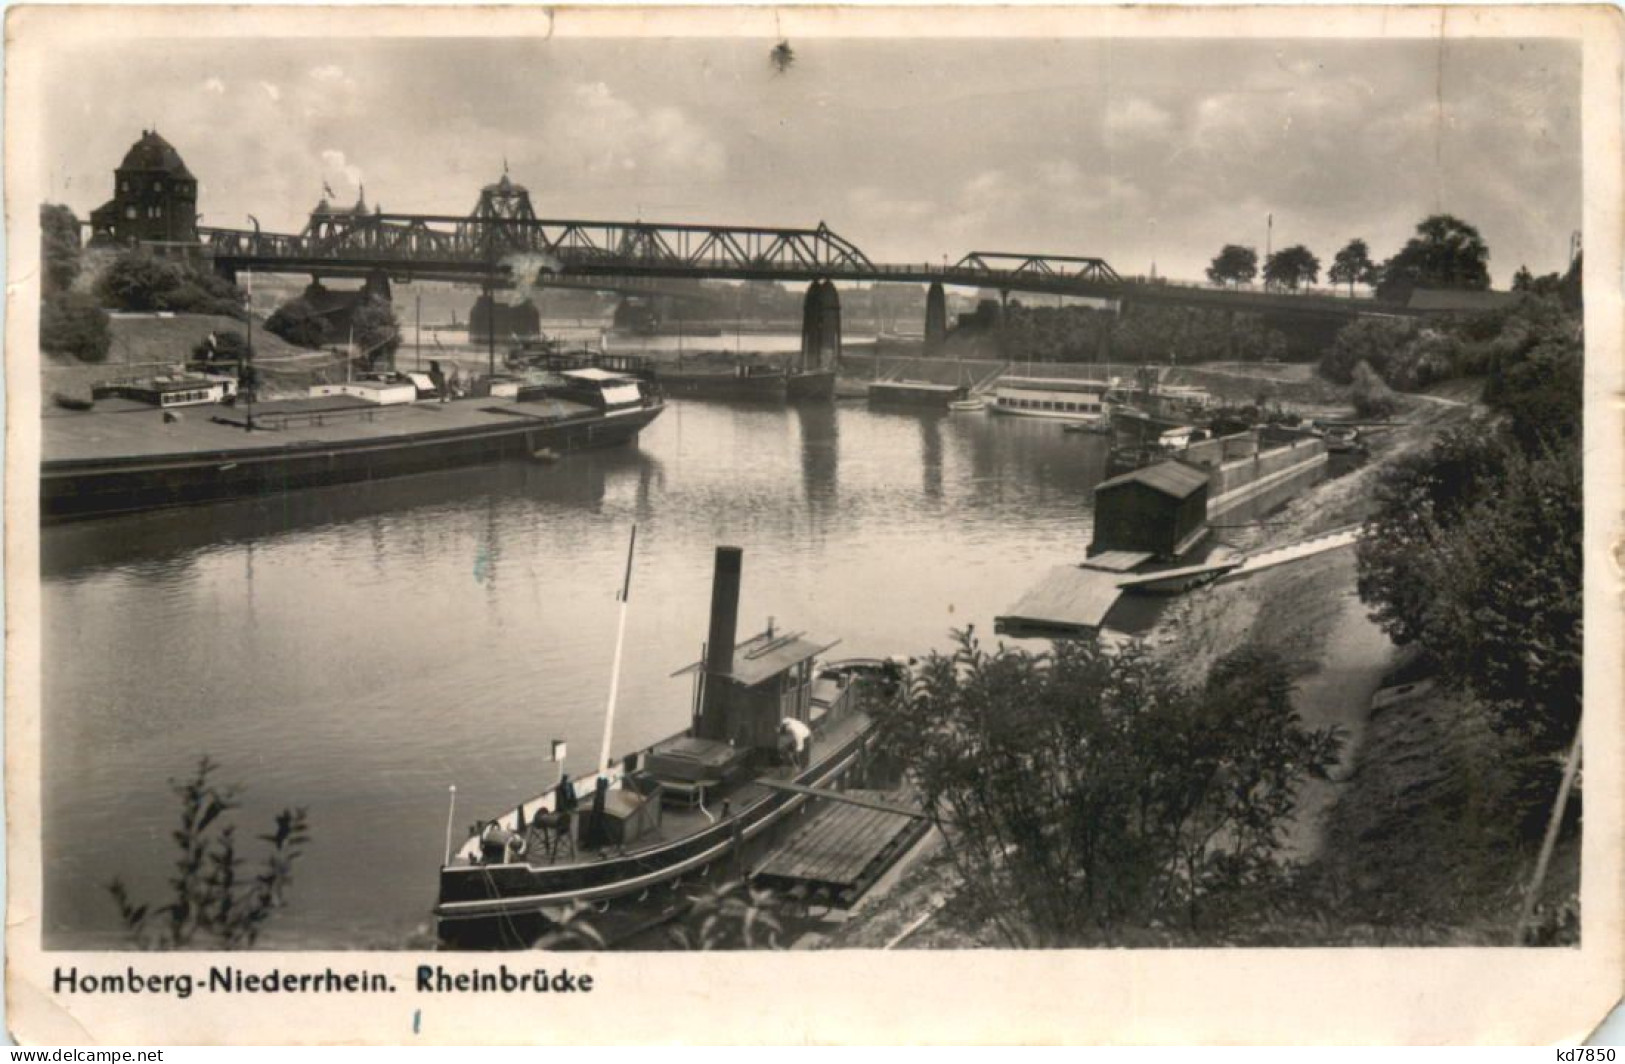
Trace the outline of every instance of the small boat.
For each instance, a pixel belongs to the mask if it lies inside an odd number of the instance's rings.
[[[965,399],[952,401],[947,405],[952,412],[977,412],[986,409],[986,401],[978,396]]]
[[[716,864],[737,863],[753,840],[772,838],[784,820],[812,799],[798,788],[831,788],[858,765],[871,736],[872,724],[860,703],[871,674],[888,675],[893,666],[865,659],[818,668],[815,660],[836,643],[773,627],[741,642],[735,640],[742,553],[738,547],[717,548],[709,638],[700,661],[674,673],[695,679],[691,726],[615,762],[609,757],[621,645],[618,635],[602,749],[593,775],[527,797],[493,819],[478,821],[466,840],[453,849],[450,816],[435,913],[440,941],[458,947],[497,946],[527,948],[580,904],[621,910],[620,918],[636,922],[639,904],[651,905]],[[621,629],[630,585],[630,548]]]

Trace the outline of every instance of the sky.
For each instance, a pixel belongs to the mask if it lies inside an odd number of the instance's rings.
[[[365,185],[367,200],[391,212],[465,214],[506,163],[543,217],[808,227],[822,220],[878,262],[954,261],[971,249],[1102,256],[1121,273],[1196,279],[1223,244],[1306,244],[1327,265],[1349,238],[1365,238],[1377,259],[1393,254],[1428,213],[1451,212],[1482,231],[1498,288],[1524,263],[1537,273],[1566,269],[1570,235],[1581,223],[1580,55],[1576,44],[1549,40],[791,40],[796,62],[781,74],[768,59],[774,40],[459,39],[452,40],[245,40],[102,42],[60,51],[50,65],[42,180],[50,198],[85,214],[112,196],[112,171],[143,129],[154,127],[179,150],[197,179],[203,224],[297,231],[327,184],[346,203]]]

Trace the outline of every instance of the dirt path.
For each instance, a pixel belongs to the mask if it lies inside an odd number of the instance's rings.
[[[1352,585],[1338,591],[1339,611],[1326,637],[1319,669],[1299,680],[1293,700],[1307,728],[1340,727],[1344,732],[1344,744],[1338,766],[1331,771],[1332,780],[1310,780],[1300,792],[1298,813],[1287,834],[1283,856],[1290,860],[1306,861],[1316,856],[1322,841],[1322,821],[1325,813],[1336,799],[1341,785],[1355,766],[1368,719],[1371,697],[1381,685],[1382,677],[1392,666],[1395,649],[1385,633],[1370,620]]]

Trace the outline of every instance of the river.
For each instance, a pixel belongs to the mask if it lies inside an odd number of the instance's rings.
[[[727,542],[745,548],[741,637],[775,619],[779,627],[843,641],[831,656],[915,654],[946,645],[949,629],[972,623],[991,639],[994,617],[1055,563],[1082,558],[1089,535],[1091,488],[1103,476],[1105,442],[1046,422],[981,414],[881,413],[853,403],[785,409],[674,401],[634,447],[573,456],[556,465],[514,464],[55,528],[42,533],[45,943],[54,949],[119,946],[117,916],[104,884],[120,875],[140,898],[160,901],[179,805],[165,787],[205,753],[221,764],[220,778],[247,786],[234,818],[244,839],[265,831],[282,804],[307,806],[314,840],[265,943],[286,948],[398,947],[428,922],[447,818],[448,785],[457,785],[456,831],[551,784],[550,740],[567,740],[572,775],[588,772],[599,744],[613,648],[618,587],[631,525],[639,531],[615,747],[623,753],[686,726],[691,682],[670,674],[698,657],[706,629],[713,547]]]

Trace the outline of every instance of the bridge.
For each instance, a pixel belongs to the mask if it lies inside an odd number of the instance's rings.
[[[200,226],[197,235],[217,271],[230,279],[242,272],[308,273],[315,277],[459,281],[491,288],[522,286],[588,287],[606,290],[656,290],[660,280],[735,280],[809,283],[806,314],[811,346],[826,349],[830,343],[812,334],[839,328],[839,303],[833,281],[928,284],[926,342],[933,346],[947,334],[945,286],[994,289],[1007,299],[1013,293],[1091,298],[1123,305],[1172,305],[1226,311],[1345,319],[1365,314],[1408,314],[1404,308],[1327,294],[1239,290],[1125,279],[1101,257],[972,250],[953,263],[878,263],[822,222],[811,228],[792,228],[539,218],[533,210],[527,189],[504,176],[485,188],[470,215],[400,214],[367,209],[363,200],[350,210],[319,204],[302,232],[295,234]]]

